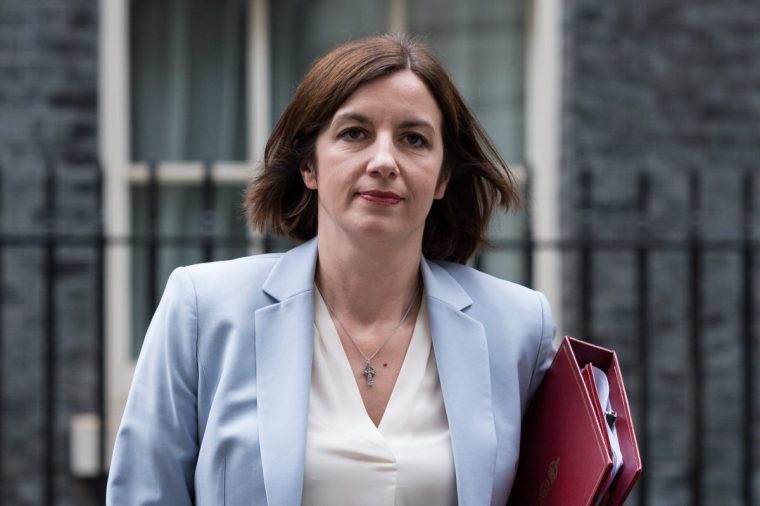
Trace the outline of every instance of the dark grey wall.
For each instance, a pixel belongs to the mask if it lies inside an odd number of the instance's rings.
[[[0,194],[0,227],[5,233],[38,234],[44,230],[47,208],[43,191],[46,162],[61,180],[56,194],[60,207],[56,213],[55,228],[68,234],[93,230],[96,224],[94,178],[97,130],[97,0],[1,0],[0,5],[0,167],[3,185]],[[2,357],[0,362],[2,431],[0,435],[1,501],[4,505],[43,504],[45,452],[43,434],[45,419],[45,336],[46,314],[43,248],[35,246],[21,247],[6,245],[0,249],[3,275],[0,338]],[[55,340],[57,345],[55,385],[54,490],[57,505],[102,504],[92,484],[70,478],[68,470],[68,422],[71,414],[94,411],[95,385],[93,362],[95,290],[94,255],[90,249],[67,247],[55,252],[57,283],[55,290]]]
[[[578,232],[579,171],[592,170],[598,185],[592,194],[591,223],[596,237],[630,237],[636,229],[634,181],[638,170],[645,169],[653,175],[652,235],[685,238],[688,224],[687,175],[692,168],[703,172],[704,231],[709,238],[732,238],[740,235],[739,212],[740,173],[760,169],[760,8],[758,1],[656,0],[635,1],[569,0],[565,2],[564,106],[562,178],[562,228],[570,238]],[[47,215],[42,188],[46,161],[61,179],[57,194],[61,206],[55,223],[58,230],[78,232],[94,229],[97,218],[93,180],[97,133],[97,0],[0,0],[0,163],[3,185],[0,195],[0,225],[5,232],[42,232]],[[45,455],[43,446],[45,329],[44,253],[40,247],[14,248],[1,246],[2,286],[0,375],[2,379],[0,453],[3,505],[41,504]],[[652,255],[648,348],[651,359],[649,422],[637,428],[648,440],[648,504],[691,504],[691,401],[693,394],[688,327],[689,273],[686,253],[674,252]],[[740,505],[740,450],[748,444],[760,449],[760,426],[756,425],[754,441],[741,440],[741,353],[738,344],[739,260],[736,254],[712,253],[705,258],[704,279],[703,351],[705,424],[703,504]],[[58,504],[100,504],[94,485],[70,478],[67,469],[67,425],[70,414],[94,410],[95,275],[93,251],[68,247],[56,253],[56,385],[55,492]],[[635,271],[632,253],[595,253],[593,264],[592,338],[619,351],[635,410],[639,399],[636,327]],[[578,257],[569,253],[565,258],[565,333],[578,333]],[[760,504],[760,470],[755,473],[755,500]],[[756,342],[760,330],[755,320]]]
[[[701,172],[702,229],[707,239],[735,239],[741,237],[741,206],[742,174],[748,170],[760,172],[760,3],[749,0],[722,1],[658,0],[612,2],[600,0],[569,0],[565,2],[562,169],[562,227],[569,239],[579,234],[580,171],[590,170],[597,184],[592,193],[589,219],[594,238],[636,238],[636,173],[644,169],[652,175],[650,236],[674,239],[688,237],[688,174],[692,169]],[[694,504],[691,477],[695,449],[692,440],[692,399],[695,394],[688,317],[691,274],[685,252],[654,252],[649,270],[650,323],[646,341],[650,364],[648,424],[638,423],[639,438],[648,438],[648,504],[669,505]],[[740,334],[741,268],[738,253],[707,253],[702,270],[704,309],[698,325],[704,330],[702,347],[704,426],[701,504],[721,506],[741,505],[741,452],[745,445],[760,449],[760,424],[754,422],[754,440],[741,439],[743,373]],[[635,413],[640,410],[635,256],[627,251],[593,254],[591,337],[619,350]],[[577,254],[564,256],[564,286],[565,333],[579,332],[579,267]],[[754,238],[760,238],[760,181],[756,181]],[[754,503],[760,503],[760,462],[756,462],[754,476]],[[760,347],[757,317],[754,323],[755,350]],[[755,392],[760,391],[760,375],[754,373]],[[754,286],[760,286],[760,274],[754,273]]]

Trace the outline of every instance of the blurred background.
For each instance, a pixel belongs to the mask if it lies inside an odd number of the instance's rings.
[[[600,0],[0,0],[0,505],[102,505],[108,460],[144,331],[171,269],[178,265],[289,248],[289,240],[249,233],[241,214],[241,193],[272,127],[311,61],[338,43],[364,35],[402,31],[419,36],[435,50],[517,176],[526,198],[521,212],[496,217],[490,232],[495,246],[472,259],[478,269],[543,290],[550,298],[561,332],[618,350],[645,468],[628,505],[760,505],[760,367],[760,293],[760,3],[750,0],[650,0],[609,2]]]

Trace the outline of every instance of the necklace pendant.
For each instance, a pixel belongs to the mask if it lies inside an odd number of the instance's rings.
[[[368,386],[373,386],[374,382],[374,376],[376,375],[376,371],[371,365],[368,360],[365,367],[362,372],[365,377]]]

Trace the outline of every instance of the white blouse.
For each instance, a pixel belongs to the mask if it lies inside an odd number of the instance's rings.
[[[426,504],[453,505],[457,502],[455,477],[448,425],[432,346],[427,309],[424,297],[404,361],[380,424],[375,426],[366,411],[347,357],[323,299],[315,288],[314,293],[315,323],[314,348],[302,505],[387,505],[406,506]]]

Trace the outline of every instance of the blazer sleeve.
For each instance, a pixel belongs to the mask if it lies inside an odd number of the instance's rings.
[[[543,379],[552,362],[557,350],[554,344],[554,339],[556,331],[556,326],[552,316],[550,307],[546,298],[542,293],[536,292],[538,297],[541,310],[541,322],[540,341],[529,386],[528,397],[528,401],[530,402]]]
[[[192,504],[194,492],[193,478],[198,451],[197,404],[198,369],[197,354],[198,313],[196,295],[192,280],[187,268],[178,268],[170,276],[164,294],[148,329],[138,361],[125,410],[116,439],[107,486],[106,505],[166,505],[179,506]]]

